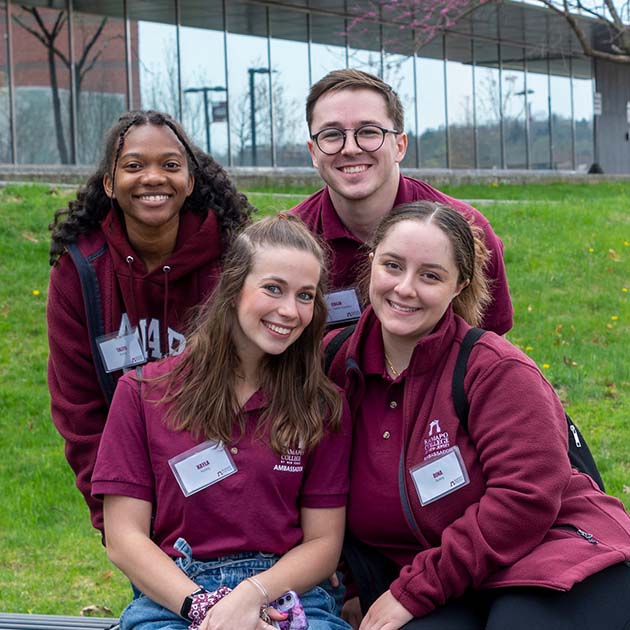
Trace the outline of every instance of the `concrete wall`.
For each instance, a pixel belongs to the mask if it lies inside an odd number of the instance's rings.
[[[630,100],[630,64],[596,61],[595,67],[596,85],[596,90],[602,94],[602,115],[596,117],[596,159],[606,173],[630,173],[630,125],[627,119],[627,105]]]

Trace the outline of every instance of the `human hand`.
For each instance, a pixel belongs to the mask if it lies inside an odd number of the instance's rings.
[[[360,601],[358,597],[353,597],[344,603],[341,613],[341,616],[346,622],[352,626],[353,630],[358,630],[362,620],[362,614],[360,605]]]
[[[401,604],[393,596],[389,589],[374,602],[363,619],[359,628],[361,630],[397,630],[413,619],[413,615]]]

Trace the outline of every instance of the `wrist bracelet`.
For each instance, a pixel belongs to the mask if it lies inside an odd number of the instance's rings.
[[[269,606],[269,597],[268,593],[266,589],[260,581],[254,576],[251,576],[245,579],[252,583],[259,591],[262,595],[264,599],[264,606],[267,607]]]
[[[222,586],[214,591],[209,592],[204,588],[199,589],[187,597],[180,613],[184,617],[192,622],[189,628],[197,628],[202,622],[211,608],[221,599],[231,592],[230,588]],[[190,601],[188,608],[185,612],[184,609],[188,600]],[[187,612],[185,615],[181,613]]]

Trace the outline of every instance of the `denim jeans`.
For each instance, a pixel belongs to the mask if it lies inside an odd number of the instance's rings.
[[[186,541],[180,538],[175,542],[175,548],[185,556],[176,560],[176,564],[197,584],[211,591],[223,586],[234,588],[245,579],[270,568],[279,559],[277,555],[259,552],[237,554],[220,558],[207,562],[200,562],[192,558],[192,550]],[[187,630],[189,623],[178,615],[154,602],[134,588],[135,597],[122,613],[120,621],[120,630]],[[331,589],[330,585],[327,581],[299,596],[309,623],[309,630],[350,630],[350,626],[338,617],[338,594]]]

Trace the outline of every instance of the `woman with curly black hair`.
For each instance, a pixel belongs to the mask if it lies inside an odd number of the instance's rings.
[[[52,418],[66,442],[66,456],[77,477],[77,483],[90,509],[93,526],[102,531],[102,505],[91,496],[91,476],[112,393],[121,374],[138,364],[181,352],[185,344],[182,328],[191,308],[201,303],[217,283],[224,251],[237,231],[248,222],[252,208],[243,194],[238,193],[221,165],[190,142],[180,124],[166,114],[154,111],[134,111],[124,114],[106,135],[102,162],[67,208],[58,211],[50,227],[52,234],[50,261],[52,266],[47,311],[50,353],[48,371]]]

